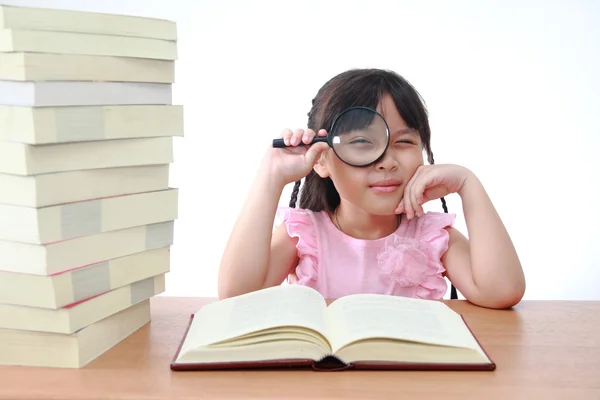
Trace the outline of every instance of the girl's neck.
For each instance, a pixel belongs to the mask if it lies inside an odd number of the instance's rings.
[[[333,211],[332,219],[334,224],[340,231],[349,236],[354,238],[366,240],[376,240],[388,236],[393,233],[398,229],[401,219],[400,215],[388,215],[382,216],[369,214],[352,206],[340,206]]]

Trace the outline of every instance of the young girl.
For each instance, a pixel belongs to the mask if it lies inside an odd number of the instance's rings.
[[[219,273],[219,298],[225,298],[280,284],[290,275],[295,277],[295,283],[315,288],[326,298],[333,299],[356,293],[378,293],[439,300],[447,293],[446,277],[471,303],[490,308],[508,308],[520,302],[525,290],[524,276],[517,254],[501,220],[481,183],[473,172],[459,165],[434,165],[427,113],[416,90],[397,73],[374,69],[358,69],[341,73],[326,83],[319,91],[308,114],[308,129],[285,130],[281,136],[288,148],[268,148],[248,198],[232,232],[223,255]],[[335,117],[352,106],[363,106],[378,111],[386,120],[391,138],[383,157],[370,165],[357,167],[341,161],[327,143],[320,142],[309,145],[315,136],[325,136]],[[452,227],[455,218],[453,214],[432,212],[424,213],[421,205],[455,192],[461,197],[469,239]],[[277,207],[283,188],[290,182],[296,182],[289,207]],[[273,222],[278,212],[283,222],[273,232]],[[299,203],[299,208],[295,208],[302,178],[305,179]],[[423,152],[427,153],[429,165],[424,165]]]

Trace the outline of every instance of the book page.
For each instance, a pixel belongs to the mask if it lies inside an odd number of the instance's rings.
[[[183,353],[188,349],[217,343],[263,330],[281,327],[301,327],[313,330],[327,338],[326,302],[318,292],[308,287],[292,285],[282,285],[261,290],[236,297],[226,299],[206,305],[196,313],[181,351]]]
[[[373,294],[362,294],[349,296],[335,301],[328,307],[328,315],[332,328],[330,340],[334,352],[353,342],[370,338],[385,339],[397,339],[431,344],[478,348],[476,342],[460,316],[444,304],[436,301],[406,298]]]

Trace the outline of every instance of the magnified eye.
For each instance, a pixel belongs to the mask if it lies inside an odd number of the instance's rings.
[[[358,139],[354,139],[349,142],[351,144],[371,144],[371,142],[366,139],[360,138],[356,138]]]

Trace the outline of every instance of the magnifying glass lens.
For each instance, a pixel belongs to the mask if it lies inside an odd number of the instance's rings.
[[[331,137],[331,144],[337,156],[343,161],[351,165],[358,166],[362,166],[370,164],[380,158],[386,150],[389,142],[389,131],[386,123],[382,116],[373,110],[366,108],[356,107],[347,110],[340,115],[333,124],[332,129],[328,132]]]

